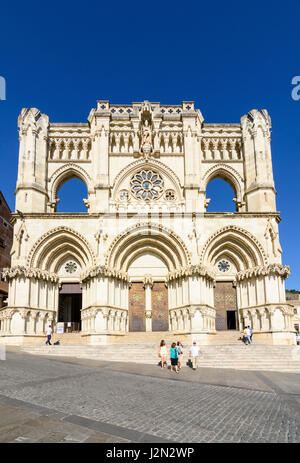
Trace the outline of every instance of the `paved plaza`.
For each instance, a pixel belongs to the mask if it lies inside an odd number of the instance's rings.
[[[0,362],[0,442],[142,442],[159,443],[184,442],[188,443],[207,442],[299,442],[300,374],[227,370],[201,368],[196,371],[186,368],[179,374],[151,365],[103,362],[83,359],[49,358],[28,355],[11,348],[7,353],[6,360]]]

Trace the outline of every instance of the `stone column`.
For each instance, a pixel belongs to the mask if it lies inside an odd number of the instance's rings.
[[[26,334],[26,324],[27,316],[25,310],[23,314],[22,313],[23,325],[23,334]]]
[[[35,334],[36,334],[36,321],[37,313],[32,311],[31,313],[31,317],[33,321],[32,333]]]
[[[8,318],[6,315],[5,318],[3,320],[3,332],[6,333],[7,333],[8,329],[7,331],[8,322]]]
[[[12,315],[10,314],[8,315],[7,324],[7,331],[10,335],[11,331],[11,325]]]
[[[92,310],[91,313],[91,331],[94,332],[95,332],[95,320],[96,314],[95,310]]]
[[[269,307],[268,310],[269,314],[270,324],[269,329],[272,330],[274,329],[274,318],[275,308],[271,307]]]
[[[152,276],[150,275],[145,275],[144,279],[145,299],[145,306],[146,326],[146,332],[148,331],[152,331],[152,291],[153,283]]]

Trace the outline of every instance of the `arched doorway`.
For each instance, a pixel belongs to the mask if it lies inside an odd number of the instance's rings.
[[[238,326],[237,302],[236,287],[234,286],[232,281],[216,281],[214,292],[214,306],[216,310],[216,330],[236,330]]]
[[[240,329],[243,327],[239,310],[241,307],[241,293],[238,289],[237,274],[247,270],[264,264],[264,253],[263,249],[255,237],[243,228],[234,225],[221,228],[208,239],[203,248],[202,255],[202,261],[207,265],[214,269],[216,277],[216,281],[214,289],[214,305],[216,312],[216,330]],[[248,288],[245,288],[245,296],[248,300]],[[249,289],[255,292],[255,287]]]
[[[35,269],[45,270],[51,275],[56,275],[58,279],[57,287],[49,294],[50,301],[54,300],[54,307],[55,309],[54,322],[58,322],[57,329],[61,329],[60,333],[64,332],[81,331],[81,311],[83,307],[83,300],[86,294],[86,290],[81,291],[80,276],[86,269],[95,265],[95,256],[86,238],[74,229],[66,226],[61,226],[53,229],[44,234],[34,245],[28,258],[28,262],[29,266]],[[39,301],[43,295],[43,288],[38,288],[37,300]]]
[[[59,296],[59,304],[58,309],[57,322],[61,324],[64,323],[64,332],[76,332],[81,331],[81,320],[82,298],[82,291],[79,283],[68,283],[61,283],[60,287]]]
[[[167,265],[162,258],[149,251],[145,251],[140,254],[131,261],[128,268],[128,272],[131,282],[129,293],[129,331],[167,331],[169,327],[168,300],[168,291],[164,281],[168,271]]]
[[[154,223],[142,223],[128,228],[114,239],[110,247],[106,260],[106,265],[118,271],[126,271],[130,279],[129,302],[129,330],[146,331],[161,331],[169,329],[169,308],[171,311],[171,286],[166,287],[166,282],[170,274],[173,274],[178,269],[184,268],[190,264],[190,256],[184,243],[177,234],[163,225]],[[136,313],[136,322],[132,317],[132,312]],[[177,304],[173,296],[173,306]],[[181,288],[177,287],[179,293]]]

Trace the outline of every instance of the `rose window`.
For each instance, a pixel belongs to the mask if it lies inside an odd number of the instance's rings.
[[[222,272],[226,272],[230,269],[230,265],[228,261],[222,260],[218,263],[218,269]]]
[[[65,268],[66,272],[69,273],[75,273],[77,270],[77,266],[76,262],[70,261],[66,263]]]
[[[135,174],[132,178],[130,184],[131,191],[134,196],[138,199],[145,200],[155,200],[159,198],[163,192],[164,188],[164,183],[162,177],[158,173],[151,170],[148,171],[144,170]]]

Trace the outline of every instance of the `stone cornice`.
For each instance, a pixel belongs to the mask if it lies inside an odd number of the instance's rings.
[[[191,317],[193,317],[194,316],[196,311],[200,311],[202,315],[204,315],[208,317],[214,317],[215,319],[216,313],[216,309],[206,304],[189,304],[191,305],[180,306],[182,307],[177,307],[169,309],[170,317],[173,318],[177,316],[182,314],[183,316],[187,315]]]
[[[22,277],[49,281],[53,283],[58,283],[59,279],[58,275],[54,273],[51,273],[45,270],[42,270],[38,268],[32,268],[24,266],[17,266],[9,268],[3,268],[2,276],[6,282],[7,281],[13,279],[17,277]]]
[[[216,277],[214,272],[206,267],[201,265],[188,265],[190,266],[182,267],[172,272],[169,272],[166,279],[168,283],[169,282],[177,279],[186,277],[191,276],[201,276],[206,278],[211,281],[215,282],[215,277]]]
[[[126,319],[128,315],[128,311],[127,309],[115,306],[105,305],[101,305],[97,306],[90,306],[83,309],[81,309],[81,319],[84,320],[95,317],[99,312],[102,313],[102,314],[104,318],[109,317],[116,317],[122,319]]]
[[[259,276],[274,275],[280,276],[284,278],[287,278],[290,273],[290,267],[285,265],[286,266],[284,266],[280,264],[269,264],[271,265],[261,266],[256,266],[256,267],[239,272],[236,275],[236,280],[239,281],[246,279]]]
[[[294,307],[289,304],[285,302],[282,302],[278,303],[270,303],[253,306],[238,309],[240,313],[246,315],[250,314],[253,315],[257,312],[261,315],[265,314],[267,310],[268,314],[274,314],[274,313],[276,309],[280,309],[281,310],[283,314],[294,316],[293,308]]]
[[[83,283],[89,280],[98,276],[115,278],[126,282],[129,282],[129,278],[127,272],[123,272],[109,267],[105,265],[96,265],[81,274],[81,282]]]
[[[183,213],[174,211],[176,212],[151,212],[151,218],[170,217],[170,213],[174,217],[190,218],[194,215],[197,217],[201,217],[209,219],[214,216],[227,218],[228,217],[240,218],[247,217],[256,218],[273,217],[278,218],[281,212],[204,212],[196,212],[188,211]],[[107,218],[115,218],[116,212],[99,213],[77,212],[72,213],[72,212],[67,213],[63,212],[49,212],[45,213],[23,212],[25,218],[35,219],[39,220],[41,218],[61,219],[70,218],[79,218],[86,217],[90,219],[102,217]],[[118,212],[118,217],[123,218],[133,218],[136,214],[135,210],[128,212]],[[142,217],[148,218],[150,213],[139,213],[139,218]],[[20,214],[12,213],[12,218],[18,218]]]
[[[268,189],[272,190],[276,195],[277,193],[277,192],[274,186],[275,185],[271,185],[268,183],[260,183],[260,184],[252,186],[251,186],[246,190],[244,194],[247,195],[251,193],[260,189],[264,189],[262,190]]]
[[[20,313],[21,317],[23,318],[27,317],[27,316],[30,311],[30,315],[32,319],[36,319],[37,315],[39,315],[44,320],[46,316],[50,317],[48,319],[50,323],[56,315],[56,311],[51,309],[38,308],[34,307],[26,306],[22,305],[24,306],[15,306],[5,307],[1,309],[0,310],[0,319],[4,320],[5,319],[11,319],[12,315],[17,312]]]

